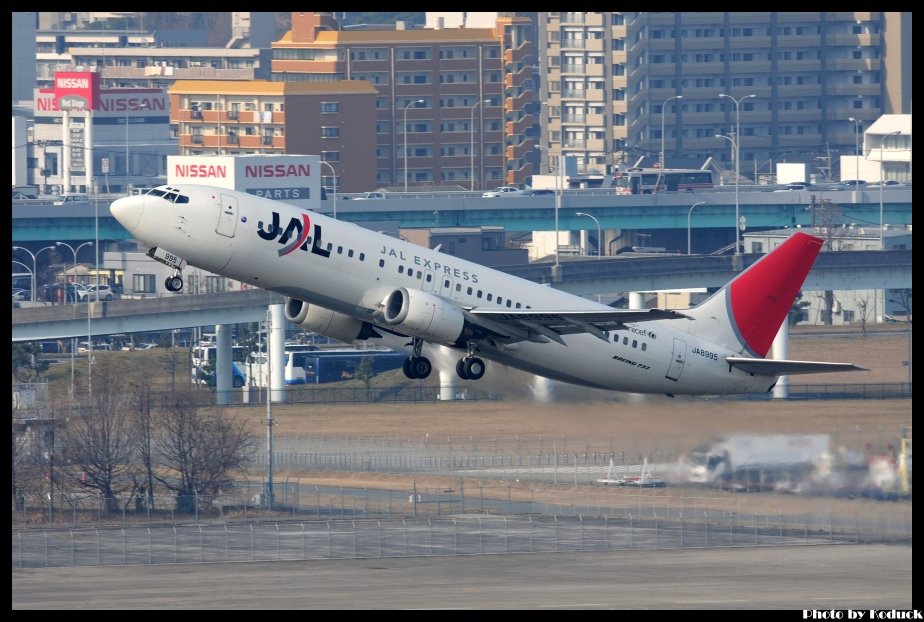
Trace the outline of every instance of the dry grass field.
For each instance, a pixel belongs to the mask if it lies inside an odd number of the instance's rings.
[[[631,457],[685,454],[695,446],[735,432],[828,433],[836,443],[854,447],[868,446],[877,453],[884,452],[912,425],[911,400],[751,400],[629,395],[554,384],[551,401],[539,401],[532,395],[532,376],[490,364],[485,378],[474,383],[458,381],[459,391],[471,386],[495,394],[497,400],[402,403],[276,404],[271,408],[276,438],[292,436],[337,439],[376,439],[463,443],[494,443],[501,447],[521,442],[567,445],[571,450],[617,452],[628,449]],[[870,371],[793,377],[791,383],[889,383],[907,381],[907,334],[877,331],[866,334],[806,336],[794,331],[788,358],[850,362],[868,367]],[[446,478],[374,473],[278,471],[277,478],[309,484],[377,488],[406,492],[414,484],[422,488],[447,486]],[[125,377],[142,370],[169,389],[169,376],[162,368],[167,351],[158,349],[141,352],[98,353],[99,361],[118,365]],[[266,438],[266,403],[228,407],[230,415],[242,418],[259,438]],[[70,378],[70,364],[64,363],[51,369],[52,393],[63,401]],[[398,370],[374,378],[376,387],[409,382]],[[565,492],[541,484],[526,493],[535,498],[537,488],[549,488],[550,499]],[[506,483],[489,484],[501,497],[511,494]],[[798,501],[774,494],[774,503],[791,504]],[[671,487],[670,495],[701,494]],[[174,381],[182,384],[187,375],[178,373]],[[437,374],[424,383],[435,388]],[[251,475],[259,480],[265,473],[256,469]],[[77,376],[87,367],[83,360]]]

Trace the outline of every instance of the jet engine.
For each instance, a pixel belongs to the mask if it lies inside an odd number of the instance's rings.
[[[456,344],[461,338],[465,324],[465,318],[460,307],[437,296],[415,289],[400,288],[392,291],[383,302],[382,319],[401,333],[422,338],[426,340],[444,344]]]
[[[316,305],[310,305],[300,300],[287,297],[285,307],[285,316],[287,320],[299,326],[311,331],[345,343],[349,343],[358,339],[362,340],[382,336],[376,332],[371,324],[351,316]]]

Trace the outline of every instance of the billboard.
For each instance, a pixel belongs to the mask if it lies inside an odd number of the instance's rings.
[[[167,184],[195,183],[232,189],[289,203],[306,209],[320,210],[321,184],[320,157],[312,155],[230,155],[226,156],[202,155],[198,156],[168,156]]]
[[[55,72],[54,85],[54,100],[58,110],[96,110],[99,105],[100,79],[99,74],[92,72]]]

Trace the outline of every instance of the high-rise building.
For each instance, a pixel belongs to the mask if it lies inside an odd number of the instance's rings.
[[[475,190],[506,183],[522,183],[533,173],[534,146],[538,138],[534,20],[527,17],[498,16],[492,28],[403,29],[400,23],[393,29],[341,29],[331,13],[292,13],[292,30],[272,46],[272,80],[288,82],[315,82],[364,79],[377,89],[375,120],[377,185],[412,188],[445,184]]]
[[[911,112],[911,13],[873,12],[680,12],[596,13],[556,12],[539,14],[545,109],[542,139],[551,152],[574,157],[579,172],[604,172],[604,166],[638,162],[641,157],[653,165],[663,157],[665,166],[691,166],[715,157],[731,169],[736,145],[741,174],[748,177],[769,174],[778,160],[807,162],[835,179],[837,155],[854,153],[857,127],[851,116],[866,128],[882,114]]]

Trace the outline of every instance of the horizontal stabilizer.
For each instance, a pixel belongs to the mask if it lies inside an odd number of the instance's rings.
[[[771,376],[819,373],[851,371],[867,371],[867,368],[853,364],[844,363],[786,360],[762,359],[743,357],[730,357],[725,357],[726,362],[732,367],[739,369],[748,373]]]

